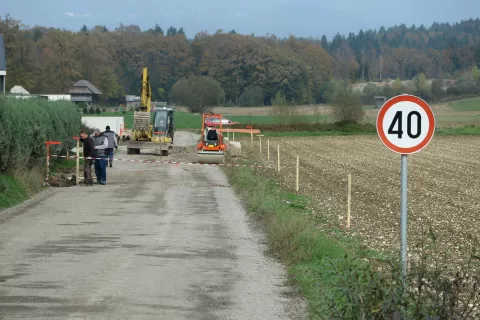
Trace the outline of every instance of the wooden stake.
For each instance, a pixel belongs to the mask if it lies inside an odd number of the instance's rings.
[[[253,130],[251,127],[250,131],[251,129],[251,146],[253,150]]]
[[[262,151],[261,136],[260,137],[259,135],[259,152],[261,155]]]
[[[279,173],[280,171],[280,149],[278,144],[277,146],[277,167]]]
[[[234,143],[235,139],[235,132],[232,132],[233,138],[232,142],[233,141]]]
[[[79,153],[80,145],[79,140],[76,140],[76,184],[78,187],[79,183],[79,178],[80,180],[79,173],[79,159],[80,161],[79,157]]]
[[[296,190],[298,193],[299,189],[299,156],[297,156],[296,169]]]
[[[270,156],[269,145],[269,139],[267,139],[267,159],[270,160]]]
[[[49,149],[50,145],[47,144],[46,147],[47,151],[46,164],[46,179],[45,183],[49,182],[48,181],[49,175],[49,170],[50,156]]]
[[[349,229],[350,229],[351,211],[351,174],[348,174],[348,192],[347,209],[347,224],[346,228]]]

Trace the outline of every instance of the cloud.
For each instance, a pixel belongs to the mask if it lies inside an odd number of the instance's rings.
[[[236,16],[241,16],[246,17],[250,16],[246,13],[240,12],[238,12],[237,11]]]
[[[88,18],[92,16],[92,15],[87,13],[83,14],[76,13],[72,12],[65,12],[64,15],[70,17],[83,17]]]

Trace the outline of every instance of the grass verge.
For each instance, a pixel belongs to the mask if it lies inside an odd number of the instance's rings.
[[[307,196],[297,195],[281,189],[273,180],[266,179],[249,167],[240,167],[232,169],[225,169],[231,183],[237,193],[246,203],[248,210],[260,223],[266,232],[271,253],[277,257],[288,266],[291,278],[299,287],[309,303],[310,314],[315,318],[327,314],[321,309],[328,304],[323,302],[327,295],[318,288],[327,286],[332,281],[326,266],[333,260],[344,260],[348,250],[357,245],[347,241],[343,242],[341,237],[332,237],[317,229],[315,222],[316,217],[312,215],[308,208],[310,200]]]
[[[0,174],[0,209],[5,209],[19,204],[28,199],[35,194],[42,190],[44,179],[44,174],[43,170],[37,168],[29,171],[17,172],[10,174]]]
[[[271,253],[280,259],[288,268],[291,281],[298,286],[309,304],[310,319],[401,319],[403,315],[407,319],[478,319],[480,312],[476,306],[480,305],[480,273],[480,259],[478,241],[472,243],[472,255],[469,261],[459,264],[453,273],[444,268],[441,262],[446,257],[436,247],[436,236],[431,229],[425,232],[423,242],[412,246],[411,251],[417,258],[410,261],[411,266],[406,279],[408,286],[404,292],[397,253],[381,255],[362,246],[360,240],[349,236],[344,229],[325,229],[319,216],[310,211],[310,197],[288,192],[260,171],[247,167],[233,167],[224,169],[233,187],[245,203],[249,212],[262,226],[266,233]]]

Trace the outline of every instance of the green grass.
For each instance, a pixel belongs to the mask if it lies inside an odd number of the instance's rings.
[[[23,186],[22,182],[8,175],[0,175],[0,209],[11,207],[24,201],[28,199],[27,191],[25,187]]]
[[[437,135],[443,135],[447,136],[458,135],[480,135],[480,127],[476,126],[464,126],[466,127],[446,128],[442,128],[438,129],[435,133]]]
[[[289,273],[292,281],[297,284],[309,303],[311,315],[325,314],[320,310],[328,303],[324,300],[328,293],[327,286],[333,286],[335,281],[330,275],[331,270],[326,265],[331,265],[332,261],[340,261],[345,265],[345,258],[350,251],[362,256],[374,256],[373,252],[361,250],[356,239],[346,236],[344,230],[337,228],[331,230],[338,235],[334,237],[316,228],[322,218],[314,214],[308,209],[312,200],[307,196],[300,195],[286,191],[273,181],[257,173],[253,169],[246,167],[224,168],[235,190],[245,202],[249,213],[255,217],[263,227],[267,235],[270,252],[276,256],[289,267]]]
[[[480,111],[480,98],[478,97],[476,98],[464,99],[450,102],[448,103],[449,107],[456,111]]]
[[[281,117],[266,115],[230,115],[232,116],[225,115],[226,118],[244,125],[269,125],[297,123],[311,123],[321,121],[327,121],[329,117],[323,116],[307,115],[291,116]],[[184,112],[176,111],[174,115],[175,119],[175,125],[176,129],[197,129],[201,127],[201,122],[202,120],[201,115]],[[123,116],[125,120],[125,126],[128,128],[132,128],[133,124],[133,112],[128,112],[124,114],[120,112],[104,112],[106,113],[91,115],[83,115],[86,117],[95,117],[99,116],[104,117],[112,117]]]
[[[0,174],[0,209],[8,208],[16,205],[28,199],[29,197],[42,190],[45,177],[43,167],[35,168],[28,171],[18,171],[14,173],[4,174]]]

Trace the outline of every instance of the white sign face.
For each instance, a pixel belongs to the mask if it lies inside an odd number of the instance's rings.
[[[381,140],[388,148],[397,153],[406,154],[417,152],[424,148],[430,141],[433,136],[435,125],[434,116],[432,110],[424,101],[417,97],[409,95],[402,95],[393,98],[386,102],[379,112],[377,119],[377,131]]]

